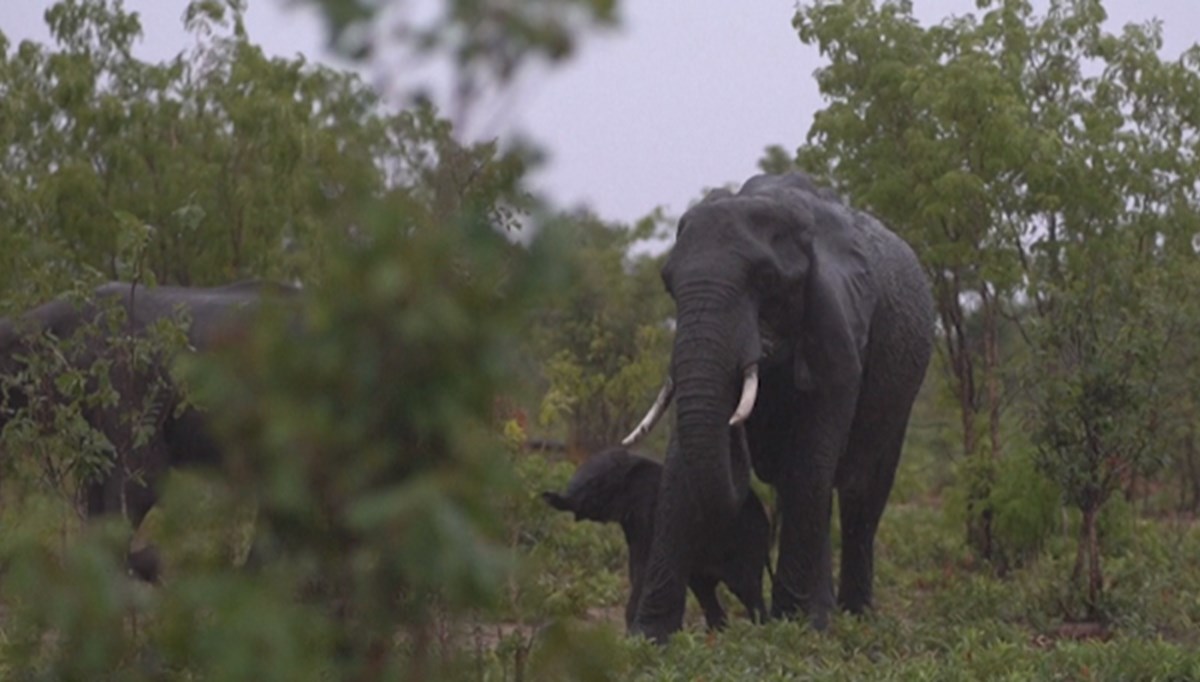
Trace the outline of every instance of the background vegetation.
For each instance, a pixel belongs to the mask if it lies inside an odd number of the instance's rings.
[[[1200,679],[1200,617],[1196,352],[1200,154],[1200,48],[1164,61],[1154,24],[1107,33],[1099,0],[1053,0],[1042,13],[1020,0],[981,0],[977,13],[922,27],[906,1],[804,2],[794,26],[827,60],[816,76],[826,101],[803,147],[765,150],[764,170],[808,169],[890,224],[918,250],[937,293],[939,352],[919,399],[896,488],[879,534],[878,611],[866,619],[839,618],[823,636],[787,622],[704,634],[697,619],[664,650],[621,636],[625,550],[616,528],[575,523],[540,502],[538,492],[564,486],[577,460],[616,441],[638,420],[664,376],[673,308],[658,282],[658,257],[639,243],[670,232],[671,217],[654,214],[630,227],[541,205],[522,183],[537,150],[458,138],[445,116],[421,100],[393,111],[351,74],[263,54],[244,31],[241,1],[194,0],[184,16],[196,45],[165,64],[133,57],[138,21],[109,0],[63,0],[47,13],[55,45],[0,45],[0,315],[112,278],[199,286],[258,276],[304,286],[300,321],[271,320],[237,347],[172,368],[197,403],[212,406],[230,454],[223,470],[174,474],[145,534],[162,546],[168,574],[155,588],[130,582],[119,559],[130,532],[120,522],[81,524],[77,483],[115,456],[68,408],[50,439],[29,415],[8,424],[0,444],[0,678],[57,680],[224,679]],[[504,84],[531,59],[566,59],[577,33],[616,20],[611,1],[447,3],[442,18],[410,34],[412,48],[451,56],[463,110],[481,88]],[[332,41],[354,59],[371,59],[378,2],[320,0]],[[537,228],[526,245],[512,238],[518,228]],[[241,567],[253,536],[254,567]]]

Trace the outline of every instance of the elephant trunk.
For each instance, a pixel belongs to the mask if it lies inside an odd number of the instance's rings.
[[[710,296],[699,306],[689,296],[678,297],[679,315],[672,365],[675,388],[677,461],[669,464],[678,470],[675,475],[683,478],[688,495],[689,516],[695,520],[697,532],[704,534],[731,523],[744,497],[747,477],[739,468],[745,465],[744,459],[732,451],[731,416],[745,409],[745,378],[753,368],[761,348],[753,307],[740,300],[724,300],[715,305]]]
[[[708,280],[700,285],[676,290],[677,322],[671,365],[674,400],[674,427],[666,459],[655,518],[654,537],[645,585],[633,630],[660,641],[681,627],[688,575],[699,562],[714,560],[723,534],[729,532],[748,488],[749,464],[740,429],[729,424],[742,395],[744,372],[760,358],[761,346],[757,324],[757,309],[747,295],[733,286]]]
[[[700,296],[676,295],[678,309],[676,337],[672,355],[675,420],[659,493],[652,544],[644,589],[632,630],[660,641],[681,627],[688,576],[699,563],[718,560],[713,554],[721,548],[721,537],[730,530],[748,487],[748,460],[739,442],[733,443],[732,434],[742,432],[729,424],[742,390],[743,369],[757,358],[743,341],[757,337],[756,319],[746,311],[738,315],[737,298],[702,292]]]
[[[677,388],[675,438],[678,451],[676,461],[668,464],[677,470],[674,475],[685,480],[682,490],[687,490],[688,517],[695,521],[698,532],[703,533],[705,528],[710,530],[732,519],[739,496],[733,485],[734,479],[731,464],[729,416],[734,392],[725,382],[706,377],[692,382],[685,381]]]

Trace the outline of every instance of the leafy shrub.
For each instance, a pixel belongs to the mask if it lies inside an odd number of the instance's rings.
[[[992,530],[999,560],[1007,565],[1020,565],[1034,558],[1050,535],[1059,527],[1061,496],[1057,486],[1038,471],[1032,451],[1021,449],[1010,453],[995,465],[995,478],[987,499],[992,511]]]
[[[539,497],[542,490],[563,490],[575,467],[567,462],[552,463],[537,455],[521,455],[514,460],[518,487],[508,507],[507,532],[511,544],[522,555],[522,565],[515,584],[510,587],[508,608],[511,616],[524,620],[535,615],[541,617],[584,616],[589,609],[622,604],[627,591],[625,576],[627,552],[622,534],[616,525],[574,521],[573,515],[552,509]]]
[[[1037,470],[1033,452],[1020,447],[999,460],[980,456],[961,460],[956,467],[957,480],[947,491],[945,510],[948,523],[966,529],[969,516],[986,514],[990,520],[991,540],[991,558],[1001,570],[1020,565],[1035,557],[1046,541],[1060,526],[1061,494],[1057,486]]]

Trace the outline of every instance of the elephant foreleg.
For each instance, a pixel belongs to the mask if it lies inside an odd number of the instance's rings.
[[[815,476],[803,476],[793,474],[787,485],[781,487],[779,496],[783,520],[780,530],[778,562],[772,592],[772,618],[789,618],[801,613],[806,614],[814,628],[822,630],[828,626],[828,615],[834,604],[830,540],[831,485],[814,480]]]
[[[680,567],[671,565],[664,561],[653,561],[647,570],[646,579],[633,624],[630,628],[630,633],[642,635],[658,643],[664,643],[669,635],[682,628],[687,586],[681,575]]]
[[[89,484],[85,491],[86,513],[88,519],[96,519],[108,516],[122,515],[129,523],[131,535],[136,535],[144,519],[158,500],[154,490],[142,481],[134,480],[120,471],[115,471],[104,479]],[[160,555],[152,544],[143,543],[137,548],[131,546],[126,556],[127,568],[138,578],[147,582],[157,582],[161,571]]]
[[[694,520],[703,512],[698,501],[690,497],[688,480],[680,465],[678,448],[673,444],[669,447],[658,496],[652,542],[643,576],[641,597],[630,633],[644,636],[658,643],[664,643],[669,635],[682,628],[689,576],[697,562],[696,555],[710,538],[704,536],[712,531]]]
[[[780,452],[782,466],[776,484],[781,522],[779,532],[779,553],[772,593],[772,617],[793,617],[801,613],[806,614],[814,628],[821,630],[827,628],[829,615],[834,606],[830,531],[833,489],[838,459],[846,444],[845,436],[853,418],[853,391],[803,394],[793,442]]]
[[[645,566],[649,550],[637,544],[631,543],[630,548],[629,575],[631,590],[625,611],[625,619],[627,631],[632,631],[639,604],[642,596],[645,577]]]

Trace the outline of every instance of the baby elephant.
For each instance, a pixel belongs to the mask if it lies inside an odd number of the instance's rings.
[[[543,499],[554,508],[573,512],[577,521],[617,522],[621,525],[629,550],[629,572],[632,589],[625,613],[627,627],[632,623],[642,593],[644,577],[650,553],[659,484],[663,468],[660,463],[631,453],[621,448],[612,448],[594,455],[580,466],[569,482],[566,495],[550,491],[542,492]],[[750,491],[727,537],[723,538],[707,553],[710,559],[697,566],[689,578],[689,586],[703,608],[708,627],[718,629],[725,625],[725,613],[716,596],[716,585],[722,581],[745,606],[753,622],[762,622],[767,615],[762,593],[762,571],[767,567],[770,541],[769,523],[762,502]]]

